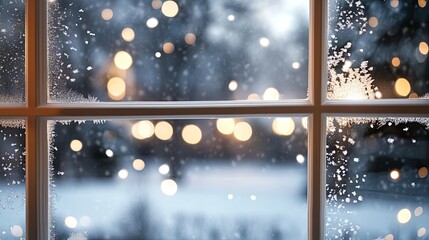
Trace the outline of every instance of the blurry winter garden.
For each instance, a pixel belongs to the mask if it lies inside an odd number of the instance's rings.
[[[307,239],[307,118],[303,116],[274,116],[269,117],[186,119],[136,119],[49,121],[50,205],[50,237],[58,239]],[[49,102],[141,101],[272,100],[307,99],[309,5],[307,1],[179,1],[76,1],[48,0],[49,66]],[[327,118],[325,232],[325,239],[428,239],[429,217],[428,213],[429,117],[347,117],[333,116]],[[425,0],[329,0],[327,80],[329,99],[345,99],[428,98],[429,6]],[[25,238],[25,128],[22,120],[3,119],[0,123],[0,157],[0,240]],[[24,103],[24,1],[12,0],[0,2],[0,101],[4,103]]]

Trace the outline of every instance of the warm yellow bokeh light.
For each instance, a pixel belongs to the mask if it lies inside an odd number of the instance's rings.
[[[245,122],[240,122],[235,125],[233,133],[235,138],[240,141],[246,141],[250,139],[252,135],[252,128],[249,123]]]
[[[155,134],[158,139],[163,140],[165,141],[170,139],[172,137],[173,133],[173,128],[170,123],[169,123],[165,121],[160,121],[162,122],[158,122],[155,126]]]
[[[232,118],[221,118],[217,120],[216,125],[217,128],[219,132],[225,135],[229,135],[233,133],[234,131],[235,124],[235,120]]]
[[[410,99],[414,98],[418,98],[419,97],[418,94],[414,93],[412,93],[408,96]]]
[[[398,222],[403,224],[408,223],[411,219],[411,215],[412,217],[410,210],[405,208],[403,209],[402,209],[398,212],[397,217]]]
[[[403,78],[399,78],[395,83],[394,89],[396,94],[399,96],[404,97],[408,96],[409,93],[410,95],[411,90],[411,86],[407,79]]]
[[[421,54],[426,55],[429,53],[429,47],[427,43],[425,42],[420,42],[419,46],[419,50]]]
[[[382,98],[383,96],[381,92],[380,91],[376,91],[375,93],[375,97],[378,99]]]
[[[162,1],[160,0],[153,0],[151,4],[152,8],[155,9],[160,9],[162,6]]]
[[[73,151],[78,152],[83,148],[83,145],[81,141],[79,140],[75,139],[70,142],[70,147]]]
[[[161,10],[164,15],[168,17],[174,17],[178,14],[179,10],[179,7],[177,3],[173,1],[169,0],[167,1],[165,1],[162,5]]]
[[[308,127],[308,117],[304,117],[301,119],[301,123],[304,129],[307,129]]]
[[[291,135],[294,131],[295,127],[295,124],[292,118],[287,117],[285,118],[275,118],[272,124],[272,129],[276,135],[287,136]]]
[[[260,96],[258,94],[254,93],[253,93],[249,95],[247,99],[248,100],[261,100]]]
[[[423,237],[426,233],[426,228],[423,227],[419,229],[417,233],[418,238],[419,237]]]
[[[125,70],[129,69],[133,63],[133,60],[130,54],[124,51],[120,51],[115,54],[114,61],[115,65],[120,69]]]
[[[137,171],[141,171],[145,168],[145,164],[143,160],[141,159],[135,159],[132,164],[133,168]]]
[[[370,26],[374,28],[377,27],[378,23],[378,19],[375,17],[370,17],[368,22]]]
[[[384,240],[394,240],[394,235],[393,234],[389,234],[385,236]]]
[[[126,90],[126,85],[124,80],[118,77],[114,77],[109,80],[107,84],[107,88],[109,97],[114,100],[121,100],[125,96]]]
[[[178,187],[175,181],[170,179],[168,179],[161,182],[161,189],[162,193],[163,193],[168,196],[173,196],[177,193]]]
[[[237,81],[233,80],[231,80],[228,86],[228,87],[230,91],[234,91],[238,88],[238,84]]]
[[[395,67],[401,66],[400,65],[401,63],[400,58],[396,57],[394,57],[393,59],[392,57],[391,64]]]
[[[418,172],[418,174],[420,178],[424,178],[427,177],[428,173],[428,169],[425,167],[421,167]]]
[[[154,133],[154,126],[152,122],[147,120],[143,120],[133,124],[132,129],[132,134],[136,139],[140,139],[140,140],[152,137]]]
[[[414,211],[415,216],[421,216],[422,215],[424,210],[423,209],[422,207],[417,207]]]
[[[133,29],[128,27],[126,28],[124,28],[121,33],[122,38],[126,41],[129,42],[133,41],[135,37],[135,33]]]
[[[163,50],[166,54],[170,54],[173,53],[175,48],[173,43],[169,42],[167,42],[163,44]]]
[[[267,88],[264,93],[263,96],[263,100],[278,100],[280,99],[280,95],[277,89],[273,88]]]
[[[390,178],[394,180],[397,180],[400,176],[400,172],[397,170],[392,170],[389,175],[390,175]]]
[[[102,18],[107,21],[112,19],[113,17],[113,11],[111,9],[107,8],[107,9],[102,10],[101,15]]]
[[[426,7],[427,3],[427,1],[425,0],[418,0],[418,3],[419,7],[423,8]]]
[[[199,127],[191,124],[184,127],[182,131],[182,137],[185,142],[192,145],[197,144],[201,141],[202,137],[202,133]]]
[[[195,44],[196,40],[196,35],[193,33],[187,33],[185,36],[184,41],[185,39],[186,44],[191,45]]]
[[[399,6],[399,0],[391,0],[390,3],[391,7],[395,8]]]

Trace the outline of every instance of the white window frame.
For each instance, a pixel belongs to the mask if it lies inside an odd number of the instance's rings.
[[[287,114],[306,114],[310,116],[308,128],[309,133],[308,156],[308,240],[318,240],[324,238],[325,170],[326,120],[327,116],[367,116],[371,115],[382,116],[422,116],[429,117],[429,100],[398,100],[390,99],[359,101],[326,101],[327,86],[326,61],[327,4],[328,0],[310,0],[310,25],[308,91],[308,100],[298,100],[271,102],[259,102],[255,103],[222,101],[218,102],[167,102],[159,103],[155,102],[117,103],[71,104],[47,104],[47,0],[26,0],[25,26],[26,44],[26,105],[0,105],[1,116],[5,118],[26,118],[26,239],[48,239],[49,233],[49,217],[48,190],[49,186],[47,124],[48,119],[63,118],[97,118],[134,117],[138,116],[167,118],[175,116],[186,117],[231,116],[257,116]]]

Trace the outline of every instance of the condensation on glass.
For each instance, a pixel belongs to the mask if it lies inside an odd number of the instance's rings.
[[[25,121],[21,120],[0,119],[0,239],[25,239],[25,188],[26,184],[25,173],[25,159]]]
[[[64,239],[75,237],[92,239],[307,239],[307,142],[306,117],[279,117],[272,118],[172,119],[150,119],[116,120],[101,122],[49,121],[50,149],[50,200],[51,217],[50,222],[51,238]]]
[[[308,72],[309,1],[282,0],[274,2],[269,0],[255,1],[234,0],[200,1],[113,1],[56,0],[48,1],[49,67],[49,102],[138,101],[171,101],[250,100],[307,99]]]
[[[384,118],[380,117],[374,118],[355,117],[357,118],[329,117],[327,122],[326,171],[325,239],[426,239],[429,235],[429,178],[428,174],[429,162],[429,118]]]
[[[350,99],[354,100],[375,99],[429,99],[429,61],[428,57],[429,49],[429,6],[426,0],[412,1],[389,0],[383,1],[358,0],[329,0],[328,32],[327,36],[328,46],[328,99]]]
[[[0,5],[0,104],[21,103],[25,103],[25,35],[25,2],[21,0],[11,0],[9,1],[3,1]]]

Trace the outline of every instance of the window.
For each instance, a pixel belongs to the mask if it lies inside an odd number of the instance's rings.
[[[16,75],[7,70],[7,92],[26,91],[26,100],[5,100],[1,106],[1,132],[5,137],[1,145],[2,171],[14,174],[1,176],[0,190],[12,192],[16,199],[0,214],[15,215],[17,224],[0,220],[0,234],[12,237],[33,239],[99,237],[106,232],[105,227],[114,224],[104,238],[120,236],[122,230],[140,236],[145,233],[217,239],[226,236],[220,229],[236,238],[264,238],[261,233],[268,233],[274,240],[298,236],[303,239],[364,238],[405,239],[427,236],[428,164],[428,67],[427,2],[329,0],[294,6],[287,0],[272,5],[271,1],[260,1],[256,3],[221,1],[200,4],[176,1],[126,2],[105,1],[101,3],[64,0],[32,1],[25,2],[25,88],[18,82],[23,80],[22,56],[9,66]],[[10,1],[20,6],[1,5],[1,20],[4,25],[3,10],[18,17],[10,20],[18,33],[0,41],[3,50],[13,41],[22,50],[22,13],[23,1]],[[251,218],[214,218],[219,209],[235,213],[252,212]],[[116,223],[111,223],[105,209],[125,213]],[[177,211],[177,201],[187,206],[189,215],[169,214]],[[292,24],[296,34],[282,35],[288,26],[284,21]],[[156,208],[148,208],[148,195],[155,196]],[[284,11],[302,17],[296,22],[284,15]],[[150,219],[147,224],[134,228],[128,224]],[[219,21],[225,21],[234,31],[225,30]],[[165,217],[165,221],[152,217],[153,211]],[[192,196],[200,202],[189,207]],[[194,231],[193,224],[198,224],[203,233]],[[262,231],[251,232],[254,225],[260,226]],[[127,208],[118,208],[117,202],[126,203]],[[209,81],[216,83],[208,89],[204,88]],[[89,208],[98,214],[89,216]],[[148,235],[152,237],[169,238],[161,235]],[[102,230],[88,231],[90,226]],[[112,28],[117,36],[109,35]],[[200,74],[208,77],[199,81]],[[75,203],[83,200],[89,205]],[[200,39],[203,34],[212,38]],[[309,124],[300,124],[304,118]],[[22,215],[25,204],[25,221]]]

